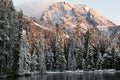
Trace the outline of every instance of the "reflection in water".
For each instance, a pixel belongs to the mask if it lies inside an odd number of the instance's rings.
[[[91,72],[85,72],[83,73],[49,73],[48,75],[44,75],[40,76],[38,75],[26,77],[15,78],[13,79],[14,78],[4,79],[0,79],[1,80],[120,80],[120,73],[116,72],[118,73],[105,73]]]

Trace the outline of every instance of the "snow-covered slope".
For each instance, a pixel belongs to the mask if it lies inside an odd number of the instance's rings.
[[[33,24],[43,29],[48,30],[50,30],[53,31],[49,28],[43,27],[43,26],[33,21]]]
[[[83,4],[75,5],[64,2],[58,2],[60,3],[55,3],[49,7],[49,9],[43,13],[42,17],[41,15],[41,20],[45,21],[47,23],[51,24],[55,26],[59,26],[65,28],[63,27],[67,27],[71,29],[78,27],[80,27],[84,29],[84,30],[88,30],[86,29],[90,26],[94,27],[99,26],[104,26],[111,27],[116,25],[112,22],[108,20],[107,19],[100,15],[91,8],[90,8],[87,6]]]

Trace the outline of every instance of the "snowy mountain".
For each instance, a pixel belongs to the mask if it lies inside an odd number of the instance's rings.
[[[45,11],[41,17],[41,21],[42,19],[43,21],[52,25],[56,26],[56,25],[61,27],[64,28],[75,29],[73,28],[79,27],[83,29],[83,30],[87,30],[87,28],[91,26],[96,28],[96,26],[100,26],[104,28],[104,26],[110,27],[117,26],[111,21],[110,21],[104,17],[100,15],[94,10],[83,4],[75,5],[69,3],[63,2],[58,2],[60,3],[55,3],[49,7],[49,9]]]

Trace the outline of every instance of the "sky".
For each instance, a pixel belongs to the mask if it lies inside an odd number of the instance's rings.
[[[16,8],[16,9],[20,10],[19,9],[23,10],[24,14],[27,15],[34,17],[38,17],[43,11],[47,9],[49,5],[55,2],[59,2],[63,1],[68,2],[74,4],[85,4],[97,11],[97,12],[108,19],[112,21],[118,25],[120,25],[120,0],[13,0],[13,2]]]

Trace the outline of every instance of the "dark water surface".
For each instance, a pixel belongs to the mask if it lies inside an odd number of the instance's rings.
[[[13,78],[1,79],[0,77],[0,80],[120,80],[120,72],[110,73],[108,73],[104,72],[106,73],[101,72],[103,73],[97,72],[91,72],[77,73],[70,72],[68,73],[49,73],[46,75],[41,75],[43,76],[37,75],[26,77]]]

